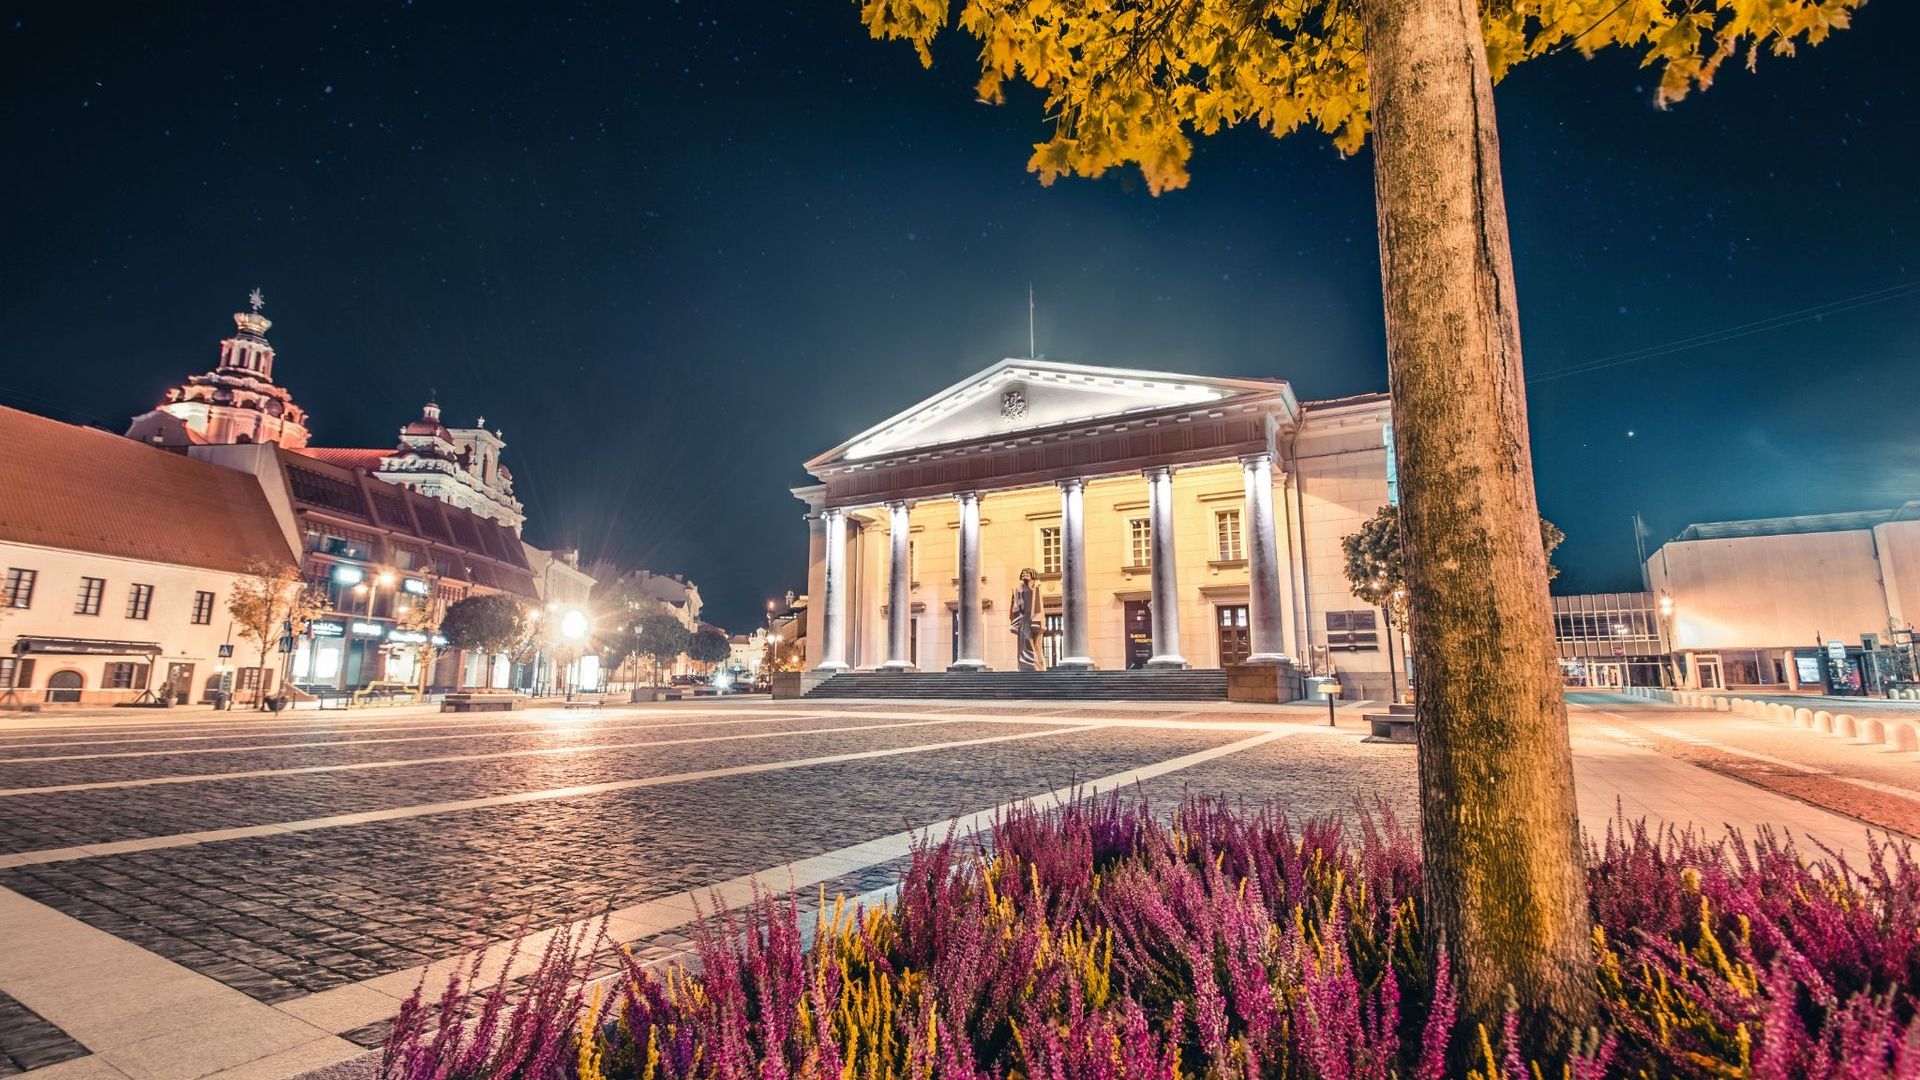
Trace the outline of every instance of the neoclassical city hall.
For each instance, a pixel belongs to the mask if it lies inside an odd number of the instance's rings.
[[[1340,541],[1393,496],[1390,408],[1385,393],[1302,403],[1283,380],[1211,377],[1009,358],[881,422],[804,464],[818,483],[794,490],[807,507],[809,542],[807,665],[813,672],[1015,670],[1021,644],[1008,613],[1023,569],[1038,579],[1039,665],[1051,671],[1214,668],[1285,660],[1304,670],[1337,673],[1348,696],[1387,697],[1390,643],[1396,662],[1404,655],[1379,612],[1351,594]]]

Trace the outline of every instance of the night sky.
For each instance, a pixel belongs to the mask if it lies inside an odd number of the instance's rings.
[[[652,3],[593,6],[471,4],[13,6],[0,23],[0,204],[0,403],[118,430],[176,380],[211,367],[249,288],[264,289],[280,380],[311,413],[316,445],[387,446],[433,390],[452,421],[503,427],[531,541],[693,577],[715,622],[746,629],[770,596],[805,586],[800,461],[1026,344],[1028,286],[1037,291],[1039,352],[1057,360],[1290,379],[1303,400],[1384,389],[1385,365],[1369,157],[1342,160],[1323,137],[1238,131],[1199,144],[1191,188],[1154,199],[1132,173],[1042,188],[1023,163],[1046,129],[1030,90],[995,108],[974,102],[971,41],[952,36],[927,73],[906,46],[869,42],[851,4]],[[1729,63],[1715,89],[1662,113],[1632,56],[1557,57],[1516,70],[1497,95],[1528,365],[1534,377],[1677,343],[1692,347],[1534,384],[1530,409],[1542,509],[1567,532],[1559,591],[1638,588],[1630,514],[1643,513],[1657,543],[1691,521],[1885,507],[1920,494],[1920,65],[1920,3],[1873,0],[1849,31],[1790,60],[1763,57],[1756,74]]]

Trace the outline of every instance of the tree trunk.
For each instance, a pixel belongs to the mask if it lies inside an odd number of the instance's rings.
[[[1422,673],[1417,705],[1428,942],[1451,956],[1464,1017],[1497,1028],[1511,986],[1529,1036],[1558,1049],[1596,1014],[1593,963],[1565,705],[1557,673],[1546,572],[1530,459],[1518,320],[1491,84],[1474,0],[1370,0],[1363,9],[1374,138],[1376,199],[1406,574],[1411,604],[1414,667]]]

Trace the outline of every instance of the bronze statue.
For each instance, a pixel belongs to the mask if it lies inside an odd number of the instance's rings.
[[[1041,670],[1039,658],[1039,642],[1044,630],[1039,589],[1036,583],[1036,574],[1030,567],[1020,571],[1019,582],[1013,593],[1010,604],[1010,630],[1017,638],[1018,670],[1029,672]]]

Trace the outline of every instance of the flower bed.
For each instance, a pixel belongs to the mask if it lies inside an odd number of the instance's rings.
[[[997,823],[991,851],[953,840],[919,846],[893,904],[870,910],[831,907],[808,945],[793,904],[764,898],[743,916],[712,919],[700,931],[696,964],[655,973],[627,961],[623,975],[586,987],[591,943],[556,941],[522,991],[493,990],[469,1010],[465,985],[406,1003],[383,1054],[383,1073],[394,1080],[496,1078],[1033,1078],[1037,1080],[1171,1080],[1175,1077],[1437,1077],[1459,1073],[1508,1080],[1529,1076],[1841,1077],[1920,1076],[1920,873],[1906,848],[1874,847],[1864,868],[1804,857],[1769,833],[1713,841],[1619,822],[1589,854],[1589,883],[1606,1026],[1567,1060],[1542,1061],[1518,1044],[1513,1024],[1492,1033],[1457,1022],[1446,964],[1430,965],[1421,946],[1419,845],[1384,813],[1351,825],[1320,818],[1294,828],[1279,809],[1245,810],[1214,800],[1189,800],[1164,822],[1139,803],[1109,797],[1048,812],[1017,812]]]

